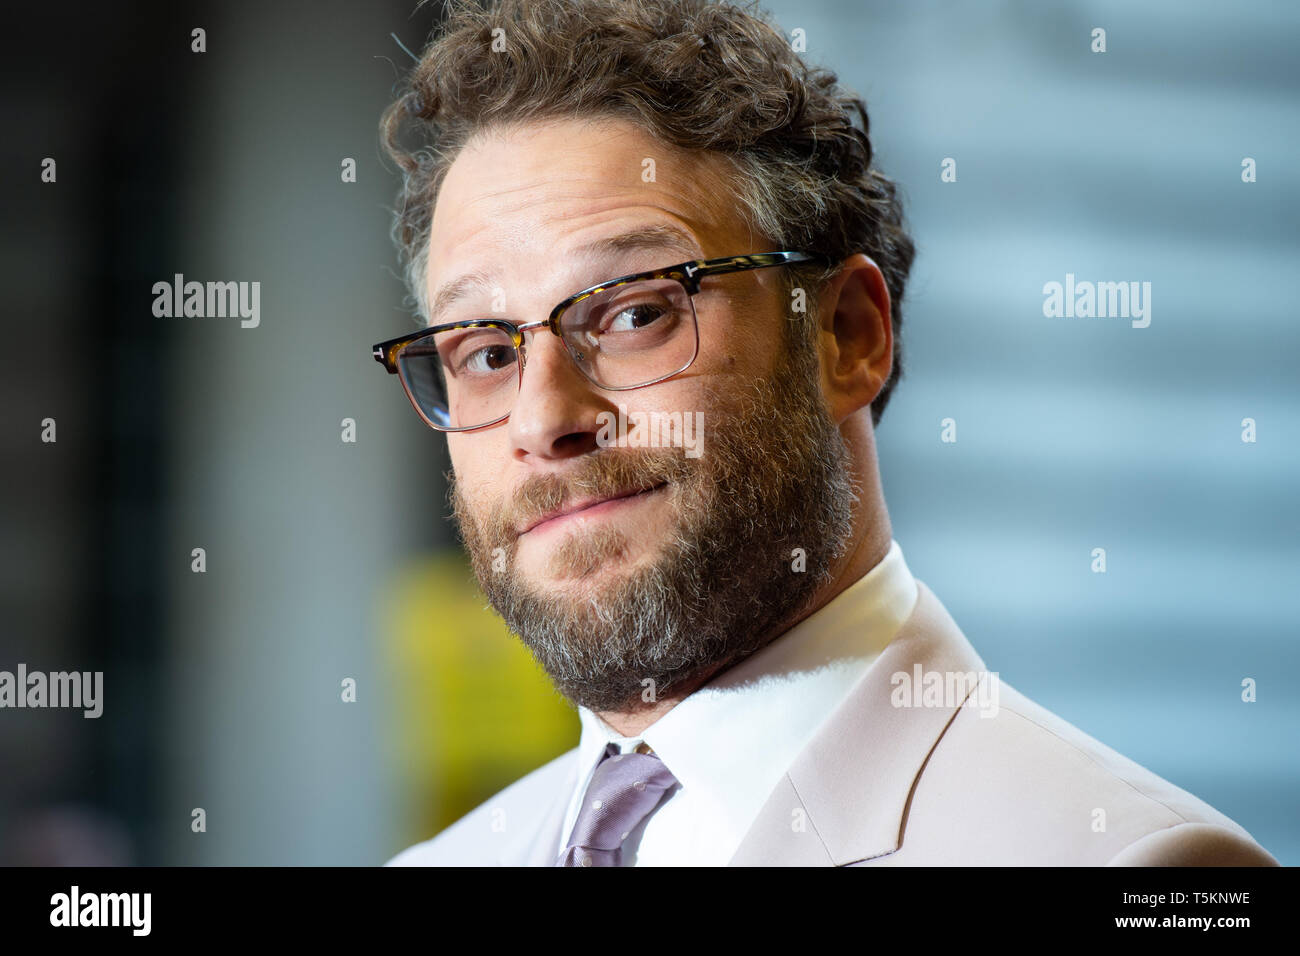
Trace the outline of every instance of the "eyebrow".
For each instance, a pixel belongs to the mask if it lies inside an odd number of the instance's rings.
[[[593,256],[637,250],[666,251],[671,250],[693,259],[703,257],[696,241],[680,228],[667,224],[656,224],[646,226],[617,235],[596,240],[577,249],[576,254],[584,256]]]
[[[592,241],[574,250],[573,255],[592,258],[635,251],[670,251],[689,259],[703,259],[703,254],[696,240],[683,230],[668,224],[655,224],[641,227],[626,232]],[[435,318],[456,302],[465,298],[474,292],[490,290],[492,283],[488,276],[479,271],[461,276],[442,285],[432,300],[429,318],[430,324],[437,324]]]

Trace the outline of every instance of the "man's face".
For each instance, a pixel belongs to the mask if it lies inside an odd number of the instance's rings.
[[[518,399],[508,420],[480,431],[448,434],[457,522],[481,585],[492,603],[535,654],[563,694],[595,710],[618,710],[751,653],[819,587],[847,541],[852,516],[846,451],[821,399],[819,358],[811,342],[788,350],[787,307],[776,269],[707,278],[695,298],[700,351],[690,369],[664,382],[630,391],[604,391],[583,378],[559,339],[544,329],[532,334]],[[719,158],[670,150],[630,123],[562,121],[534,124],[475,138],[451,165],[437,198],[430,246],[428,296],[472,272],[486,280],[431,318],[434,323],[490,316],[521,323],[543,318],[566,295],[614,277],[690,260],[773,250],[747,228]],[[703,424],[701,455],[691,458],[682,447],[608,447],[598,441],[604,416],[617,416],[622,404],[630,421],[639,413],[675,413]]]

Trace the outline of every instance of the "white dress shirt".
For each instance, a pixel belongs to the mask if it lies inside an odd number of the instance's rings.
[[[625,753],[648,744],[678,780],[648,817],[623,841],[624,866],[726,866],[772,790],[819,725],[833,712],[900,629],[913,610],[919,592],[897,541],[892,541],[885,559],[820,609],[740,663],[732,667],[684,699],[636,737],[622,737],[590,709],[578,707],[582,726],[578,757],[582,773],[570,800],[556,856],[565,849],[594,769],[607,744],[613,742]]]

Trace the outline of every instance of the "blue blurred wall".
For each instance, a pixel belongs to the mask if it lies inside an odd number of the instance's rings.
[[[769,3],[786,34],[804,28],[809,55],[867,98],[878,159],[902,183],[920,252],[905,302],[905,375],[880,426],[879,451],[893,526],[914,573],[936,591],[989,665],[1009,683],[1096,737],[1235,818],[1284,863],[1300,864],[1300,693],[1291,677],[1300,665],[1300,506],[1299,328],[1293,306],[1300,182],[1295,156],[1300,145],[1300,6],[1289,3],[902,3],[898,2]],[[1045,318],[1042,287],[1069,274],[1093,281],[1150,281],[1151,325],[1135,329],[1126,319]],[[940,442],[940,421],[951,416],[957,423],[957,442]],[[1106,548],[1107,573],[1091,573],[1091,551]],[[1257,160],[1258,182],[1242,183],[1242,158]],[[1242,418],[1257,421],[1258,442],[1242,443]],[[1242,703],[1242,679],[1256,679],[1258,702]],[[1094,27],[1106,29],[1107,52],[1089,50]],[[957,182],[940,182],[940,163],[956,159]]]

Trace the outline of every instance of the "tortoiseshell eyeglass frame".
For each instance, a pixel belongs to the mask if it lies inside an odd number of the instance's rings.
[[[491,421],[476,425],[451,427],[435,424],[420,407],[400,372],[397,360],[402,349],[431,335],[458,328],[495,328],[504,332],[511,338],[520,357],[519,374],[521,382],[526,359],[523,333],[545,327],[562,340],[568,354],[584,377],[600,388],[612,391],[625,391],[654,385],[681,373],[691,366],[698,354],[698,331],[695,351],[682,367],[646,382],[624,386],[607,386],[593,380],[575,359],[569,345],[560,331],[560,318],[570,306],[600,292],[623,285],[649,279],[672,279],[678,281],[692,297],[700,291],[700,281],[708,276],[808,262],[827,263],[825,257],[817,254],[797,251],[779,251],[682,262],[668,267],[621,276],[576,292],[558,303],[544,320],[520,324],[498,319],[472,319],[432,326],[372,345],[372,356],[391,374],[397,374],[409,401],[424,422],[439,432],[467,432],[493,426],[509,418],[510,412]]]

